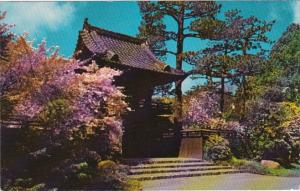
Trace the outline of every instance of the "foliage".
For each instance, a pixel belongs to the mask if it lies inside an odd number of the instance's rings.
[[[66,119],[64,118],[69,115],[71,111],[70,107],[70,103],[68,103],[68,100],[61,99],[57,99],[55,100],[49,101],[38,116],[43,125],[44,126],[50,128],[58,128],[59,124],[64,123],[62,122]]]
[[[183,70],[183,63],[186,62],[186,54],[184,48],[184,42],[190,37],[204,39],[210,38],[208,34],[195,30],[191,30],[193,27],[193,21],[200,21],[209,18],[213,21],[221,6],[212,1],[206,2],[194,2],[190,1],[180,2],[170,2],[158,1],[156,2],[139,2],[140,11],[142,16],[142,21],[139,30],[139,37],[148,39],[148,44],[150,48],[155,54],[158,57],[162,58],[167,55],[176,56],[176,70]],[[175,93],[176,97],[175,110],[175,123],[181,130],[182,106],[182,89],[181,91],[182,80],[178,80],[175,85]],[[166,43],[172,41],[177,45],[175,51],[171,50],[166,47]],[[170,30],[171,26],[167,25],[166,19],[171,19],[175,25],[175,30]],[[208,26],[211,22],[207,22]]]
[[[128,180],[127,181],[125,187],[124,185],[124,190],[133,191],[142,190],[142,186],[140,182],[136,180],[130,179]]]
[[[289,169],[284,168],[274,169],[268,168],[266,169],[266,173],[269,174],[277,176],[281,176],[294,177],[300,177],[300,168],[298,167],[299,168]]]
[[[170,96],[174,96],[174,90],[173,83],[167,83],[169,84],[159,85],[161,86],[156,86],[154,89],[154,96],[165,97]]]
[[[103,182],[109,185],[113,185],[112,189],[118,190],[122,189],[127,190],[141,190],[141,186],[139,182],[126,178],[127,170],[126,168],[116,164],[115,162],[109,160],[105,160],[98,163],[97,167],[98,171],[98,177],[95,184],[99,184],[99,182]]]
[[[298,44],[299,34],[299,25],[291,25],[272,49],[269,60],[264,62],[259,69],[259,74],[247,78],[247,97],[244,96],[242,89],[238,89],[234,105],[238,106],[232,111],[232,116],[240,120],[244,127],[244,134],[242,138],[243,145],[246,146],[243,153],[247,153],[247,157],[253,159],[257,159],[267,158],[278,161],[283,165],[289,165],[291,162],[299,160],[299,142],[298,135],[299,123],[298,119],[300,115],[299,112],[298,91],[297,80],[299,76],[298,56],[297,52],[299,48]],[[245,100],[245,109],[240,107]]]
[[[295,24],[292,24],[278,41],[272,48],[269,60],[263,63],[259,71],[259,74],[249,78],[247,85],[249,97],[247,98],[249,102],[260,97],[267,91],[273,90],[280,91],[284,99],[283,100],[295,102],[299,102],[299,91],[297,87],[299,87],[299,53],[297,53],[300,49],[298,45],[300,31],[299,25]],[[241,98],[240,92],[238,90],[238,94]]]
[[[237,168],[241,169],[246,170],[253,173],[265,175],[283,176],[292,177],[299,177],[300,175],[300,166],[296,164],[292,164],[291,167],[287,168],[279,167],[281,168],[275,168],[277,169],[271,168],[263,167],[259,162],[246,160],[244,159],[238,159],[234,157],[232,157],[232,159],[227,163]]]
[[[208,85],[216,84],[220,84],[220,97],[219,101],[220,111],[225,112],[225,87],[228,83],[237,84],[244,94],[243,97],[247,96],[245,91],[246,85],[246,77],[256,72],[261,66],[265,57],[266,52],[263,48],[263,44],[267,44],[271,43],[266,34],[266,33],[270,31],[274,22],[268,22],[260,20],[254,16],[252,16],[245,18],[241,15],[239,10],[230,10],[224,13],[224,20],[210,21],[210,18],[193,22],[193,30],[203,31],[213,37],[213,39],[217,41],[211,43],[212,45],[196,53],[189,53],[189,61],[196,66],[195,74],[205,71],[205,73],[208,77]],[[212,24],[207,25],[207,21]]]
[[[215,161],[225,161],[231,159],[232,155],[231,151],[229,147],[229,141],[224,138],[220,136],[216,135],[211,135],[205,143],[205,147],[204,149],[208,159]]]
[[[23,185],[19,185],[19,182],[16,183],[16,184],[11,187],[10,187],[6,190],[11,191],[25,190],[28,191],[40,191],[45,190],[46,186],[45,188],[45,184],[41,183],[42,184],[33,185],[32,187],[28,187]]]
[[[1,20],[3,20],[6,16],[6,12],[1,12],[0,10],[0,61],[5,60],[5,56],[7,56],[7,47],[8,43],[12,40],[14,36],[13,34],[9,32],[10,28],[14,27],[12,26],[14,25],[5,24],[7,23],[2,23]]]
[[[3,165],[1,169],[4,175],[3,182],[9,188],[20,187],[17,178],[31,178],[30,185],[21,185],[20,189],[30,188],[43,191],[43,184],[48,188],[55,187],[67,189],[84,189],[97,178],[98,174],[96,166],[98,162],[107,158],[117,159],[121,152],[122,121],[121,117],[127,106],[120,88],[113,85],[114,77],[120,75],[120,72],[109,68],[99,68],[95,62],[85,63],[72,59],[67,59],[59,56],[57,48],[46,49],[46,43],[42,42],[36,49],[26,40],[26,36],[19,36],[12,40],[6,45],[5,64],[1,65],[0,87],[1,91],[1,109],[10,107],[5,116],[9,121],[12,113],[19,116],[20,120],[35,121],[39,122],[40,126],[25,125],[14,134],[8,133],[3,144],[8,145],[12,140],[13,144],[6,147],[7,154],[3,160]],[[114,184],[120,189],[128,185],[123,180],[118,184]],[[86,71],[81,74],[75,72],[78,68]],[[93,189],[98,189],[104,185],[99,184]],[[110,190],[112,185],[108,184],[105,188]],[[1,32],[1,37],[7,34]],[[7,132],[16,130],[6,129]],[[112,171],[112,175],[118,172]]]
[[[300,95],[299,91],[300,79],[300,48],[299,44],[300,36],[300,28],[299,24],[292,24],[283,35],[280,39],[274,46],[272,49],[270,63],[269,68],[274,70],[274,68],[280,71],[277,76],[277,77],[273,82],[286,89],[286,93],[290,101],[294,101],[300,103],[299,100]]]
[[[188,101],[186,111],[184,117],[185,124],[189,125],[194,124],[200,124],[204,126],[208,126],[211,119],[211,118],[219,116],[218,115],[218,103],[219,96],[218,96],[213,92],[207,91],[201,92],[201,91],[191,97]]]
[[[220,115],[219,104],[218,104],[220,97],[215,92],[203,89],[200,89],[195,91],[185,98],[187,100],[184,105],[185,111],[183,120],[184,124],[187,128],[196,128],[211,129],[215,129],[232,130],[238,133],[243,133],[243,126],[236,121],[227,121],[222,118],[224,117]]]
[[[291,128],[289,128],[290,120],[294,121],[294,117],[299,116],[299,106],[293,103],[285,102],[281,102],[277,103],[266,100],[259,100],[255,103],[253,103],[252,108],[246,116],[245,123],[245,131],[244,138],[248,139],[248,144],[251,148],[252,156],[257,159],[266,159],[278,161],[282,164],[288,164],[293,161],[297,161],[299,157],[299,152],[296,151],[298,147],[298,143],[291,138],[290,134]]]
[[[191,32],[190,28],[193,28],[188,20],[200,20],[210,18],[212,19],[219,10],[221,6],[213,2],[140,2],[139,5],[141,14],[143,19],[139,28],[140,33],[139,37],[148,39],[149,45],[152,51],[159,57],[164,56],[167,54],[172,54],[172,51],[168,50],[165,45],[167,41],[174,41],[178,44],[182,44],[184,39],[178,37],[183,35],[184,27]],[[181,29],[178,31],[168,31],[167,26],[164,20],[167,17],[173,19],[179,27]],[[195,33],[185,34],[185,37],[190,37],[207,38],[206,36]],[[178,50],[177,54],[182,54],[182,50]],[[197,32],[200,30],[193,30]],[[209,33],[205,34],[208,35]]]
[[[112,85],[113,77],[121,73],[108,68],[101,68],[100,70],[94,62],[86,68],[87,72],[80,75],[74,73],[75,69],[80,67],[80,63],[74,60],[67,60],[62,58],[57,55],[57,51],[51,54],[45,48],[45,43],[42,43],[37,50],[32,49],[20,36],[20,40],[15,42],[12,46],[12,48],[19,46],[19,44],[23,45],[28,51],[21,56],[14,62],[10,62],[11,66],[6,70],[5,75],[1,76],[1,85],[2,93],[15,105],[14,110],[20,115],[28,117],[33,119],[39,117],[50,127],[55,121],[56,126],[55,133],[75,131],[82,125],[85,125],[88,133],[94,132],[97,127],[107,128],[110,133],[108,134],[110,141],[117,142],[121,135],[121,115],[126,107],[126,103],[122,100],[124,96],[118,88]],[[64,129],[60,129],[63,125]]]
[[[293,70],[293,68],[299,67],[300,52],[300,46],[298,42],[299,42],[300,38],[300,28],[299,24],[293,24],[288,27],[288,29],[284,33],[277,43],[273,46],[271,54],[271,61],[274,62],[270,65],[273,67],[277,65],[277,66],[281,68],[283,73],[282,74],[289,77],[295,73],[297,73],[297,70]]]

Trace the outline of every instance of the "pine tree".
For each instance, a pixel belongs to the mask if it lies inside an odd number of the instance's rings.
[[[196,63],[198,69],[193,73],[203,73],[204,70],[208,70],[207,74],[212,78],[220,78],[220,111],[224,112],[225,81],[230,82],[238,82],[238,84],[243,91],[243,99],[246,99],[246,77],[258,71],[260,66],[266,55],[266,51],[261,44],[265,43],[266,44],[271,43],[270,39],[266,36],[266,33],[271,30],[274,21],[268,22],[259,20],[259,19],[253,16],[246,18],[241,17],[239,10],[232,10],[225,12],[225,20],[217,20],[218,24],[210,26],[211,33],[216,41],[209,47],[195,55],[192,55],[192,62]],[[201,31],[206,27],[203,23],[203,21],[197,21],[194,25],[194,30]]]
[[[162,58],[168,54],[172,55],[176,57],[176,69],[182,71],[186,56],[184,49],[184,43],[187,38],[209,39],[214,37],[210,31],[198,31],[192,30],[195,21],[205,20],[204,24],[208,27],[215,19],[216,14],[219,12],[221,6],[214,2],[206,1],[208,2],[169,2],[160,1],[156,2],[140,2],[139,5],[142,17],[142,21],[139,29],[141,37],[147,38],[150,47],[157,56]],[[182,92],[181,88],[182,84],[182,80],[176,82],[175,87],[176,100],[175,115],[175,124],[181,129],[182,107]],[[168,16],[176,23],[176,27],[174,31],[170,31],[165,21]],[[166,41],[172,41],[176,43],[176,51],[168,50],[166,46]]]

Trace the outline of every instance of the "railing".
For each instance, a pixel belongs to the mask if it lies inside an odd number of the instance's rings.
[[[41,127],[41,125],[39,121],[35,119],[31,120],[24,118],[26,117],[20,116],[10,116],[3,119],[3,117],[0,121],[0,126],[4,128],[10,128],[12,129],[26,127]]]
[[[181,132],[182,138],[195,138],[202,137],[202,133],[201,130],[182,130]]]
[[[234,136],[236,134],[235,132],[230,130],[214,129],[184,129],[186,130],[182,130],[181,133],[183,138],[195,138],[199,137],[212,135],[214,134],[228,136]]]

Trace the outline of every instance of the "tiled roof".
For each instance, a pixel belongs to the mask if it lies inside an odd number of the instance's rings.
[[[172,74],[177,75],[184,75],[184,71],[179,71],[172,68],[168,65],[157,59],[147,46],[145,41],[137,38],[106,30],[90,25],[86,20],[82,31],[80,31],[80,36],[84,44],[88,50],[94,54],[104,55],[110,59],[116,61],[120,64],[125,65],[136,68],[147,70]]]

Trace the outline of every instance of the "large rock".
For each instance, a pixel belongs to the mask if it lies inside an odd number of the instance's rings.
[[[261,165],[267,168],[279,168],[280,166],[281,165],[277,162],[270,160],[262,160],[261,163]]]

